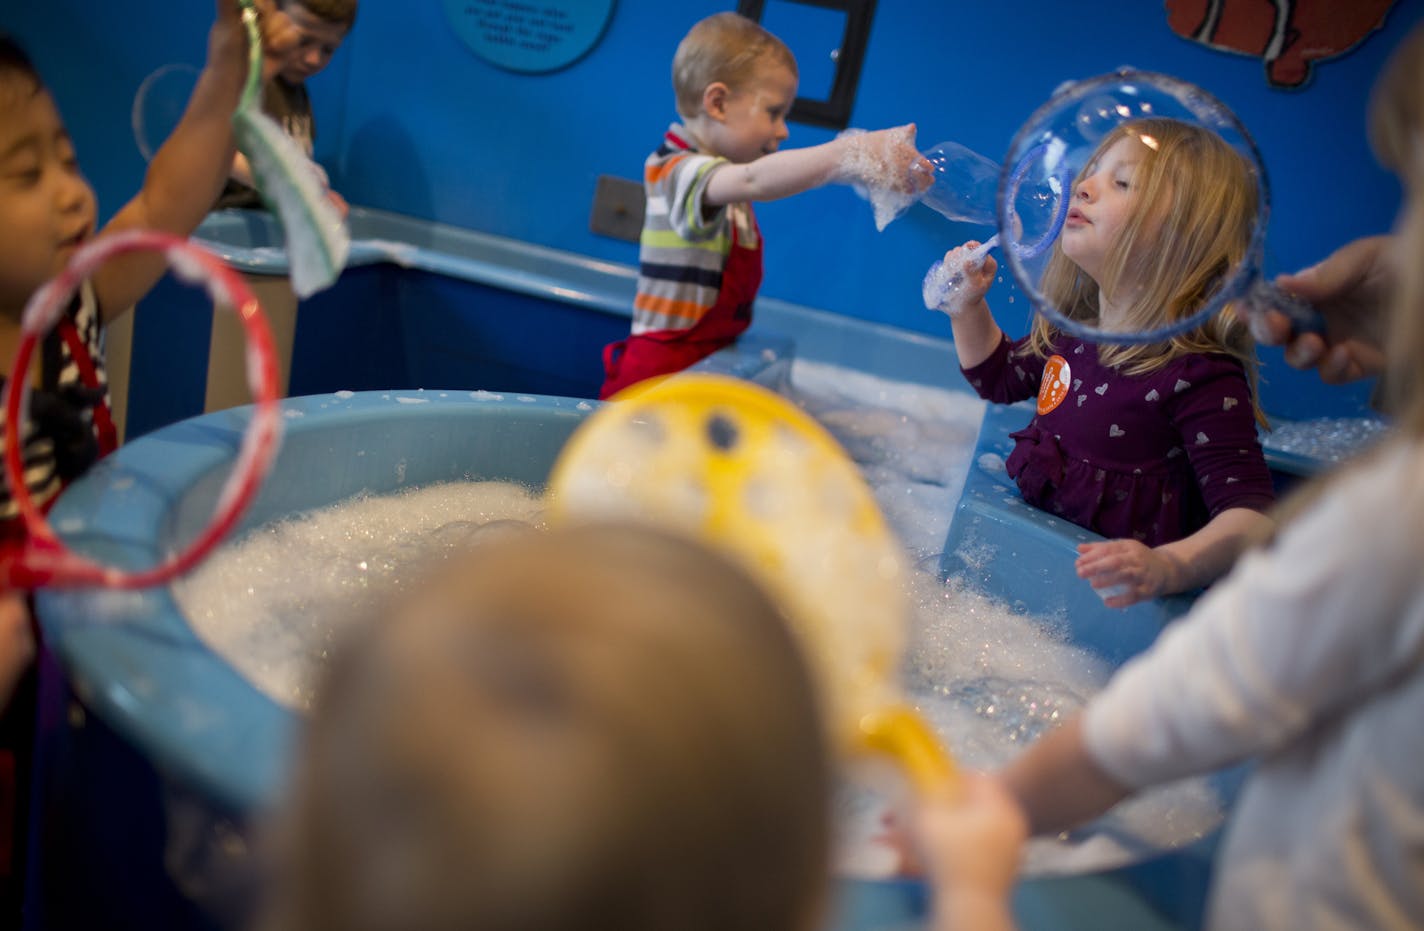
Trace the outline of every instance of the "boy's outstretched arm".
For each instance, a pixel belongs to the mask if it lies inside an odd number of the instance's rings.
[[[709,179],[704,198],[705,204],[715,207],[737,202],[776,200],[831,183],[850,183],[856,181],[909,193],[925,188],[933,180],[932,167],[925,163],[923,171],[912,171],[911,166],[924,160],[914,146],[914,124],[902,127],[843,136],[817,146],[777,151],[748,162],[723,165]]]
[[[107,223],[105,232],[136,228],[154,229],[185,237],[190,235],[210,209],[229,175],[235,150],[231,118],[237,106],[247,77],[248,43],[236,0],[218,0],[216,19],[210,31],[207,59],[179,124],[150,161],[142,190]],[[106,321],[129,308],[151,288],[167,268],[161,256],[139,252],[105,264],[93,277],[99,305]],[[268,55],[276,54],[295,40],[285,15],[275,11],[271,0],[256,0]]]

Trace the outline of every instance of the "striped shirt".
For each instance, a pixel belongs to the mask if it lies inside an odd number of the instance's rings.
[[[86,281],[66,312],[92,362],[100,387],[86,388],[79,363],[64,340],[54,331],[42,341],[40,387],[31,391],[30,414],[22,428],[23,457],[25,484],[39,509],[46,510],[66,484],[90,466],[98,456],[95,426],[95,409],[102,404],[107,411],[108,396],[99,312],[92,285]],[[20,532],[17,522],[19,508],[10,493],[8,480],[0,484],[0,536],[11,537]],[[0,409],[0,456],[3,452],[4,409]]]
[[[750,203],[736,203],[707,212],[703,199],[709,179],[717,168],[729,163],[727,159],[703,154],[692,147],[691,136],[682,126],[673,123],[665,135],[663,144],[645,161],[644,178],[646,197],[645,217],[640,242],[640,267],[631,333],[689,329],[698,323],[717,301],[722,285],[722,275],[732,243],[733,228],[742,246],[757,248],[757,230]]]

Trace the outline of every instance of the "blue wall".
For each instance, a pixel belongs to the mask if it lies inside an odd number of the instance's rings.
[[[671,52],[689,25],[703,15],[735,6],[728,0],[618,0],[602,41],[565,70],[538,76],[502,71],[469,52],[446,23],[443,2],[365,0],[354,32],[328,70],[311,82],[318,109],[318,157],[330,169],[334,185],[352,201],[624,263],[636,263],[636,246],[590,233],[587,220],[598,174],[638,178],[642,159],[674,115],[668,75]],[[1399,187],[1374,162],[1364,138],[1367,94],[1384,58],[1424,13],[1424,0],[1398,0],[1381,30],[1345,56],[1322,63],[1303,90],[1270,90],[1260,60],[1208,50],[1170,32],[1162,3],[1079,2],[959,3],[880,0],[871,33],[851,125],[871,128],[916,121],[923,146],[951,138],[997,160],[1022,121],[1062,82],[1128,65],[1171,73],[1201,85],[1231,105],[1255,136],[1268,166],[1274,201],[1267,270],[1289,270],[1316,260],[1344,239],[1389,228]],[[5,0],[0,23],[23,39],[54,90],[107,216],[139,186],[143,168],[128,120],[135,92],[145,75],[169,61],[200,62],[212,5],[139,0],[118,6],[83,0]],[[829,188],[758,208],[768,243],[765,295],[941,336],[949,335],[948,320],[924,309],[919,295],[922,273],[945,249],[984,231],[952,224],[921,207],[877,234],[868,207],[847,188]],[[1267,409],[1290,418],[1353,412],[1365,390],[1327,389],[1265,353]],[[1024,330],[1026,305],[1001,286],[991,293],[1000,321],[1011,333]],[[830,131],[793,123],[790,146],[830,139]]]

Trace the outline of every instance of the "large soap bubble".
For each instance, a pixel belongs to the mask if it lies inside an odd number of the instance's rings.
[[[1318,315],[1307,305],[1283,294],[1260,277],[1265,235],[1269,216],[1269,185],[1260,154],[1248,132],[1224,103],[1197,86],[1163,74],[1124,69],[1111,74],[1065,84],[1033,114],[1015,136],[1000,169],[995,209],[1006,266],[1036,311],[1045,315],[1062,331],[1101,343],[1154,343],[1197,327],[1232,301],[1249,313],[1272,307],[1290,313],[1299,329],[1319,328]],[[1045,239],[1055,239],[1061,229],[1060,205],[1046,197],[1040,204],[1022,195],[1027,179],[1029,190],[1055,183],[1071,193],[1073,180],[1083,171],[1108,133],[1126,121],[1165,117],[1208,128],[1243,156],[1255,177],[1257,197],[1256,223],[1246,255],[1236,267],[1227,270],[1203,306],[1188,317],[1146,332],[1105,331],[1066,316],[1039,289],[1052,251]]]
[[[1047,251],[1057,237],[1067,213],[1071,181],[1047,170],[1054,162],[1037,149],[1031,149],[1006,173],[1004,201],[1009,205],[1009,243],[1026,258],[1034,258]],[[943,142],[922,153],[934,169],[934,180],[920,200],[953,221],[990,225],[997,222],[995,209],[1000,183],[1001,168],[986,158],[954,142]],[[939,261],[928,271],[923,284],[923,297],[927,307],[950,310],[962,276],[962,267],[949,267]],[[1001,245],[1001,234],[996,232],[970,253],[965,260],[977,264],[991,249]]]

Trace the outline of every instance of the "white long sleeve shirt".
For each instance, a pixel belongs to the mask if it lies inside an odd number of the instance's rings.
[[[1424,927],[1424,444],[1397,444],[1335,484],[1267,550],[1249,554],[1147,652],[1125,666],[1086,711],[1085,738],[1090,754],[1106,772],[1130,787],[1143,787],[1250,758],[1258,762],[1234,809],[1216,866],[1207,924],[1213,929],[1383,929]]]

